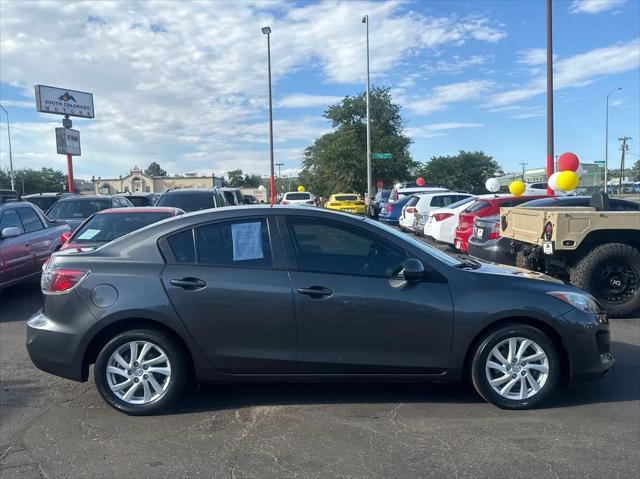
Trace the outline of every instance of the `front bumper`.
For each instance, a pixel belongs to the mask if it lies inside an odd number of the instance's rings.
[[[377,219],[382,223],[394,226],[398,226],[399,224],[399,219],[380,215]]]
[[[34,365],[43,371],[59,376],[77,381],[86,381],[86,376],[83,372],[82,355],[80,354],[82,338],[81,334],[61,324],[55,323],[40,311],[28,320],[26,346],[29,356]]]
[[[564,342],[569,357],[570,367],[570,381],[575,382],[586,381],[596,379],[610,370],[615,365],[615,359],[610,350],[610,329],[608,321],[604,315],[598,320],[592,315],[576,310],[561,315],[563,324],[567,331]]]

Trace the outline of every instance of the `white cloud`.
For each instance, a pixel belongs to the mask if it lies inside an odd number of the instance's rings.
[[[532,49],[523,50],[518,53],[518,57],[517,62],[521,64],[533,66],[542,65],[546,65],[546,57],[547,53],[545,48],[530,48]],[[557,60],[557,55],[553,55],[554,60]]]
[[[209,170],[229,161],[242,161],[235,152],[253,151],[252,158],[265,154],[267,108],[266,40],[259,27],[271,25],[273,84],[274,95],[286,109],[309,102],[324,102],[335,97],[286,96],[282,81],[301,71],[310,71],[322,82],[362,85],[364,76],[364,26],[359,22],[365,12],[371,19],[371,73],[374,79],[424,50],[473,42],[495,42],[505,37],[504,29],[481,16],[432,16],[409,10],[404,0],[358,2],[334,0],[320,3],[258,2],[245,1],[187,2],[4,2],[0,19],[1,80],[23,91],[26,100],[18,99],[13,108],[23,107],[33,96],[33,84],[42,83],[95,93],[96,120],[79,122],[83,146],[83,157],[75,162],[79,170],[114,176],[130,168],[132,163],[158,162],[176,171]],[[53,129],[16,136],[13,157],[37,167],[35,158],[59,160],[51,147]],[[275,135],[280,146],[289,147],[288,141],[312,141],[325,127],[306,119],[278,118],[276,114]],[[256,167],[255,173],[267,172],[263,162],[245,160]]]
[[[577,14],[579,13],[594,14],[613,9],[622,5],[627,0],[573,0],[570,6],[570,13]]]
[[[407,108],[417,114],[425,115],[438,111],[446,109],[449,104],[459,102],[475,99],[489,91],[494,84],[494,81],[484,80],[469,80],[467,81],[437,86],[433,88],[432,94],[425,98],[407,103]]]
[[[442,123],[426,124],[418,127],[406,128],[405,133],[412,138],[430,138],[444,135],[445,131],[457,129],[476,128],[484,126],[483,124],[479,123],[444,122],[446,123]]]
[[[300,93],[294,93],[296,94],[291,94],[284,97],[277,103],[277,107],[284,108],[297,108],[320,107],[327,107],[332,104],[334,104],[342,100],[343,97],[323,95],[312,95]]]
[[[640,66],[640,39],[635,39],[626,43],[618,44],[607,47],[596,49],[559,60],[554,63],[554,91],[585,86],[604,76],[616,74],[636,69]],[[501,92],[490,97],[486,105],[493,108],[512,104],[527,100],[545,92],[545,84],[546,80],[544,76],[538,75],[529,82],[521,87],[508,91]]]

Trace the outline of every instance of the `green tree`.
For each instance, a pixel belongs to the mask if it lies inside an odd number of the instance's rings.
[[[433,157],[424,164],[417,168],[415,172],[417,176],[422,176],[428,183],[439,183],[453,190],[477,194],[486,192],[484,184],[488,178],[504,173],[495,160],[481,151],[469,152],[461,150],[457,155]]]
[[[66,190],[66,175],[60,171],[49,168],[41,168],[40,170],[26,169],[15,170],[14,173],[16,190],[21,194],[25,195],[34,193],[49,192],[58,192]],[[10,188],[10,179],[9,172],[0,170],[0,188]]]
[[[256,188],[262,184],[262,179],[259,175],[255,175],[245,174],[242,187],[252,188]]]
[[[242,169],[238,169],[227,172],[228,177],[227,182],[230,187],[238,188],[242,186],[244,182],[243,173]]]
[[[640,181],[640,160],[637,160],[634,165],[632,169],[633,173],[633,178],[634,176],[635,181]]]
[[[324,112],[324,117],[332,123],[333,131],[322,136],[305,150],[299,181],[310,191],[318,195],[325,196],[338,192],[357,192],[361,193],[366,191],[366,103],[365,92],[355,96],[347,96],[339,103],[331,106]],[[404,122],[400,113],[400,106],[392,102],[388,88],[374,88],[370,95],[372,152],[392,153],[393,158],[385,160],[372,160],[372,175],[374,183],[381,179],[387,186],[399,179],[405,179],[416,165],[411,158],[409,151],[411,139],[403,134]]]
[[[161,167],[157,162],[153,162],[144,170],[144,174],[148,176],[161,176],[159,177],[167,176],[167,172],[163,169]]]

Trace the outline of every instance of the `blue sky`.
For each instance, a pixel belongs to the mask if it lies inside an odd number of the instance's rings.
[[[299,167],[303,149],[331,127],[321,116],[326,107],[346,95],[356,94],[364,89],[364,14],[370,15],[372,85],[390,87],[394,98],[402,107],[414,159],[424,161],[434,155],[454,154],[459,149],[482,150],[495,157],[506,171],[519,170],[519,162],[542,167],[546,153],[544,73],[545,3],[540,0],[471,1],[303,2],[270,1],[244,2],[2,2],[0,14],[0,99],[11,115],[14,167],[65,167],[65,159],[55,153],[54,129],[61,117],[34,112],[33,85],[40,83],[95,93],[96,119],[73,121],[81,133],[83,156],[75,160],[77,177],[124,175],[135,163],[143,167],[155,160],[171,173],[200,172],[221,174],[235,168],[262,175],[268,172],[266,43],[259,27],[271,25],[274,85],[276,161],[284,163],[283,172],[294,174]],[[618,136],[632,136],[630,159],[636,161],[640,152],[640,2],[633,0],[570,0],[554,2],[554,20],[556,153],[575,151],[585,163],[604,158],[605,97],[612,88],[623,87],[610,98],[610,158],[619,159]],[[5,129],[0,136],[0,168],[9,167]]]

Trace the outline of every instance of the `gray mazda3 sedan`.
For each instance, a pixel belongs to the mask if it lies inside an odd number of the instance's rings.
[[[188,376],[198,381],[399,379],[451,382],[469,378],[482,398],[502,408],[519,409],[535,407],[552,393],[559,382],[598,378],[615,363],[609,349],[609,323],[595,300],[586,293],[538,273],[465,259],[455,259],[390,228],[364,218],[314,208],[249,206],[209,210],[159,222],[122,237],[91,252],[60,252],[51,257],[41,277],[45,308],[28,321],[27,348],[33,363],[43,371],[78,381],[87,381],[91,363],[97,388],[106,402],[117,410],[134,415],[156,413],[177,399]]]

